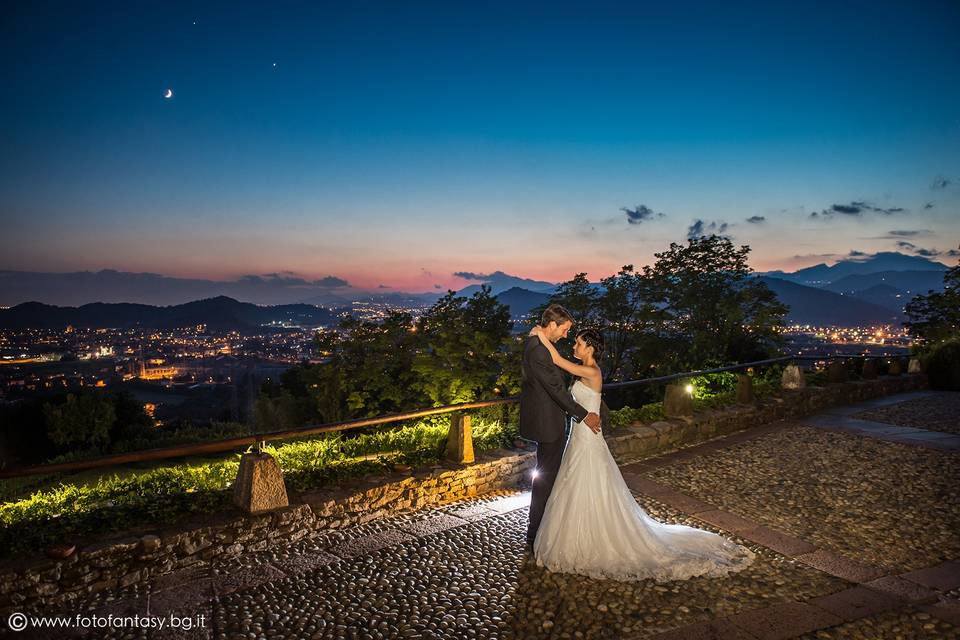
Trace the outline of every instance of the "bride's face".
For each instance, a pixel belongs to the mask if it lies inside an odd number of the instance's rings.
[[[579,360],[583,361],[589,354],[590,347],[586,344],[582,338],[578,337],[574,341],[573,355]]]

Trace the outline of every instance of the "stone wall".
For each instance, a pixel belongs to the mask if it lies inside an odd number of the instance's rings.
[[[337,529],[417,509],[446,503],[523,483],[536,458],[532,451],[519,450],[496,450],[479,455],[475,463],[462,466],[435,466],[404,474],[373,476],[336,488],[291,495],[291,506],[268,514],[248,516],[237,510],[188,520],[166,528],[147,528],[87,544],[64,560],[51,560],[41,556],[17,558],[0,564],[0,614],[63,607],[90,593],[128,586],[183,567],[261,550],[278,543],[295,541],[321,530]],[[775,420],[809,414],[833,405],[848,404],[884,395],[923,388],[927,380],[920,374],[786,391],[756,407],[735,407],[647,425],[629,426],[606,439],[617,460],[639,458]]]
[[[696,443],[756,425],[813,414],[832,406],[852,404],[883,396],[925,388],[927,384],[926,375],[915,375],[882,377],[872,380],[848,382],[820,387],[808,387],[796,390],[784,390],[759,405],[745,406],[732,406],[721,409],[697,414],[692,418],[630,426],[607,438],[608,447],[619,462],[647,456],[686,444]]]

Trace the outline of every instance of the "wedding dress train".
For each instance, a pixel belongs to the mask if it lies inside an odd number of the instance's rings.
[[[754,553],[714,533],[686,526],[660,523],[652,518],[637,504],[602,436],[579,422],[573,425],[554,486],[548,501],[533,547],[537,564],[550,570],[626,581],[652,579],[661,582],[703,575],[723,575],[743,568],[752,562]],[[578,379],[571,390],[577,402],[590,411],[599,413],[601,395]]]

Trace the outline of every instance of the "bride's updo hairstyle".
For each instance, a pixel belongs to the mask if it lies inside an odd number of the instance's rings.
[[[599,360],[604,352],[604,340],[601,332],[591,328],[587,328],[579,331],[576,337],[582,339],[585,344],[593,348],[593,356],[595,360]]]

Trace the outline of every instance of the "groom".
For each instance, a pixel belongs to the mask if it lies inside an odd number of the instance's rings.
[[[519,432],[522,437],[537,442],[537,462],[533,480],[527,537],[527,545],[533,544],[560,466],[564,449],[567,414],[583,422],[596,433],[600,430],[600,417],[595,413],[589,412],[575,401],[566,386],[560,368],[554,365],[549,352],[536,336],[529,336],[525,342],[522,360],[522,379]],[[561,306],[553,303],[543,312],[540,324],[547,339],[553,342],[566,337],[573,324],[572,316]]]

